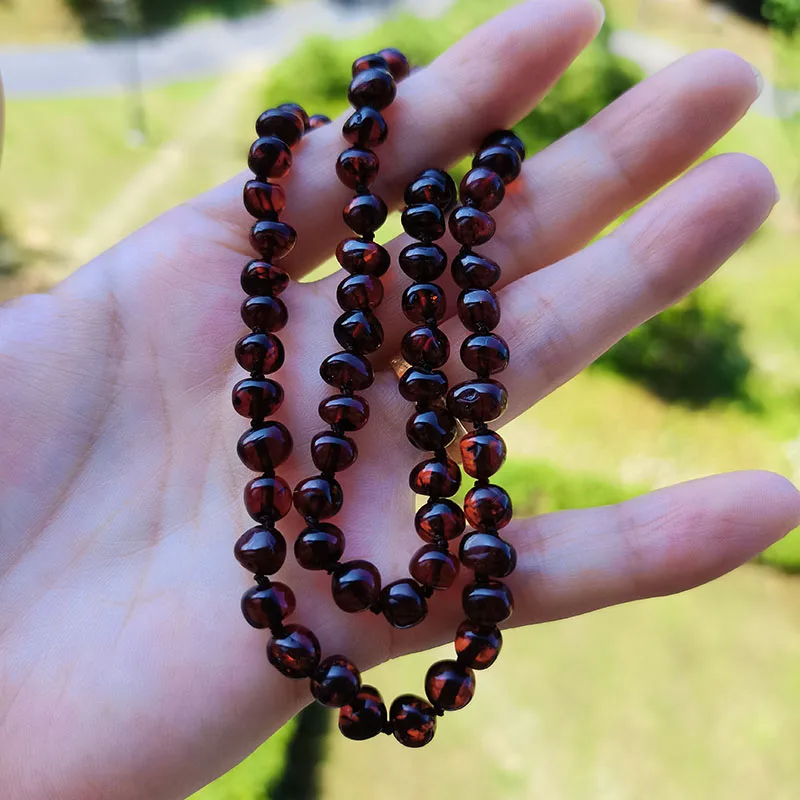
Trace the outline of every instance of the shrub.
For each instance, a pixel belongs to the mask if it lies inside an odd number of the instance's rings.
[[[792,36],[800,31],[800,0],[765,0],[763,7],[763,14],[773,27],[782,33],[788,36]]]

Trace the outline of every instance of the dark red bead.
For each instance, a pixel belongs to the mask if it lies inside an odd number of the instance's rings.
[[[266,219],[268,220],[258,220],[251,229],[250,240],[252,247],[266,258],[277,259],[285,257],[295,246],[297,237],[296,232],[291,226],[284,222]]]
[[[278,138],[290,147],[296,145],[301,139],[305,131],[304,121],[295,113],[289,109],[283,108],[274,108],[263,112],[256,122],[256,130],[259,137],[274,137]]]
[[[285,480],[278,476],[262,476],[249,481],[244,490],[244,502],[249,515],[259,522],[264,522],[268,520],[277,521],[286,516],[292,507],[292,492]]]
[[[510,147],[503,145],[494,145],[480,151],[474,158],[472,164],[473,168],[484,167],[489,169],[498,174],[505,184],[509,184],[521,174],[522,160],[517,152]]]
[[[390,105],[396,97],[396,83],[390,72],[380,67],[372,67],[357,73],[351,82],[348,91],[348,101],[356,108],[368,107],[381,111]]]
[[[460,353],[461,360],[466,368],[484,377],[505,370],[508,366],[510,358],[510,351],[508,345],[503,338],[493,333],[473,333],[462,342]]]
[[[508,398],[507,391],[503,385],[493,380],[473,381],[462,382],[451,389],[447,397],[447,407],[459,420],[474,422],[488,422],[499,418],[507,408]]]
[[[438,370],[429,372],[412,366],[403,375],[399,382],[398,387],[401,396],[410,402],[429,402],[442,397],[447,393],[448,382],[444,373]]]
[[[241,275],[241,284],[244,291],[250,296],[276,296],[282,293],[288,286],[290,281],[289,276],[282,268],[263,261],[251,261],[244,268]]]
[[[234,554],[238,562],[248,571],[258,575],[270,575],[279,571],[285,562],[286,552],[286,541],[280,532],[276,530],[270,530],[260,525],[251,528],[244,533],[237,541],[234,548]]]
[[[354,431],[359,430],[367,424],[369,417],[369,405],[365,399],[356,395],[351,396],[345,395],[333,395],[320,402],[319,409],[319,416],[330,425],[336,425],[343,431]]]
[[[363,611],[374,605],[379,600],[381,589],[381,577],[376,567],[368,561],[362,560],[356,560],[341,564],[332,575],[332,596],[337,606],[348,613],[355,613]]]
[[[370,148],[380,145],[385,142],[388,135],[388,126],[380,112],[372,108],[365,107],[355,111],[343,125],[343,137],[351,144]]]
[[[357,234],[361,236],[370,236],[382,226],[386,219],[388,212],[386,205],[382,199],[376,195],[369,194],[355,196],[345,207],[343,211],[343,218],[346,224]]]
[[[496,625],[508,619],[513,611],[513,595],[506,585],[499,581],[491,580],[480,583],[476,582],[464,587],[462,594],[462,603],[465,613],[471,622],[483,625]]]
[[[455,649],[458,655],[458,660],[466,666],[479,670],[490,668],[498,656],[502,647],[502,634],[495,625],[479,625],[465,619],[460,625],[457,631],[455,641]]]
[[[358,693],[352,704],[341,707],[338,728],[345,737],[352,740],[361,741],[375,737],[382,732],[388,720],[386,707],[378,690],[371,686],[364,685]]]
[[[342,310],[361,310],[374,309],[383,301],[384,289],[380,279],[372,275],[349,275],[337,286],[337,301]]]
[[[337,176],[342,183],[349,188],[355,190],[361,187],[367,187],[371,185],[377,176],[379,168],[379,158],[372,150],[357,148],[351,148],[342,152],[337,159],[336,168]]]
[[[453,259],[451,267],[452,276],[456,284],[463,289],[472,288],[490,288],[499,280],[501,273],[499,265],[492,260],[474,253],[461,253]]]
[[[521,139],[512,131],[508,130],[498,130],[487,136],[482,143],[480,149],[482,151],[495,146],[502,145],[512,148],[519,155],[520,159],[524,161],[526,156],[525,146]]]
[[[470,205],[482,211],[487,212],[491,211],[498,207],[504,198],[505,194],[505,184],[498,174],[484,167],[478,167],[469,171],[462,180],[460,187],[461,200],[466,205]]]
[[[289,102],[287,103],[283,103],[278,106],[279,109],[287,109],[297,115],[299,119],[303,122],[304,130],[309,130],[310,119],[308,114],[302,106],[293,102]]]
[[[288,459],[291,454],[293,446],[293,441],[290,433],[284,425],[275,421],[271,421],[258,428],[247,430],[241,437],[237,445],[237,452],[244,465],[256,472],[270,472]]]
[[[439,278],[447,268],[447,254],[440,246],[432,243],[414,243],[405,247],[399,255],[398,260],[400,267],[406,275],[415,281],[422,282],[431,282]]]
[[[454,495],[460,487],[461,473],[458,464],[449,458],[443,459],[436,457],[420,463],[412,469],[409,478],[409,484],[414,493],[438,497],[448,497]]]
[[[398,82],[406,78],[410,73],[411,68],[408,60],[402,52],[395,48],[386,48],[379,51],[378,55],[384,59],[394,79]]]
[[[436,169],[427,169],[418,175],[406,189],[404,195],[405,205],[410,206],[429,203],[433,204],[443,211],[449,210],[455,203],[457,198],[455,185],[451,177],[446,172]]]
[[[472,247],[487,243],[494,236],[496,229],[495,221],[488,213],[469,206],[461,206],[453,211],[449,218],[449,228],[454,239],[464,247]]]
[[[402,298],[402,308],[405,315],[410,321],[420,324],[434,320],[439,322],[444,318],[446,311],[446,297],[441,287],[435,284],[427,283],[415,283],[405,289]]]
[[[336,526],[330,523],[319,522],[305,528],[299,535],[295,541],[294,550],[295,558],[300,566],[308,570],[326,570],[334,566],[343,555],[345,547],[345,538],[343,532]]]
[[[406,361],[415,366],[434,368],[442,367],[448,361],[450,353],[450,346],[448,338],[440,329],[422,325],[408,331],[404,336],[401,342],[401,354]]]
[[[470,330],[483,332],[494,329],[499,323],[501,316],[500,306],[494,293],[489,289],[465,289],[459,296],[457,303],[458,315],[463,325]]]
[[[296,607],[296,600],[291,588],[281,582],[273,582],[268,587],[254,586],[243,594],[241,601],[241,609],[246,621],[254,628],[261,629],[281,626],[282,620],[289,617],[294,611]]]
[[[314,436],[311,443],[311,451],[313,463],[322,473],[332,473],[342,471],[351,466],[356,461],[358,454],[357,446],[354,440],[346,436],[326,431]]]
[[[494,534],[479,532],[473,532],[462,538],[460,543],[459,558],[464,567],[470,569],[477,575],[496,578],[508,577],[514,571],[517,561],[516,551],[511,545]]]
[[[244,301],[241,308],[241,316],[244,324],[255,330],[275,332],[284,328],[288,320],[288,311],[281,298],[266,296],[253,296]]]
[[[475,690],[475,675],[471,668],[454,660],[443,660],[433,664],[428,670],[425,680],[425,690],[428,698],[435,708],[447,711],[453,711],[463,709],[472,700]]]
[[[353,663],[345,657],[340,655],[333,655],[322,661],[310,683],[310,690],[315,699],[325,706],[339,708],[354,702],[361,687],[360,673]]]
[[[427,502],[418,510],[415,516],[415,528],[419,536],[425,541],[431,543],[440,538],[448,541],[458,537],[464,532],[466,524],[464,514],[460,506],[451,500],[445,499],[435,499]]]
[[[513,508],[511,500],[507,492],[501,487],[492,484],[484,486],[477,485],[467,493],[464,502],[464,510],[466,518],[470,525],[478,529],[498,530],[504,527],[511,521],[513,514]]]
[[[491,430],[470,432],[463,437],[460,443],[463,470],[472,477],[481,480],[489,478],[499,470],[505,461],[507,452],[505,442],[499,434]]]
[[[243,202],[248,213],[259,219],[269,219],[282,212],[285,206],[285,193],[282,187],[278,184],[255,180],[246,182],[243,192]]]
[[[377,68],[389,71],[389,66],[385,59],[380,55],[373,53],[359,57],[352,64],[351,72],[352,76],[371,68]]]
[[[395,738],[406,747],[416,748],[424,746],[432,740],[436,730],[437,716],[435,710],[423,699],[413,695],[407,694],[396,698],[390,708],[389,716]]]
[[[341,509],[343,502],[343,495],[341,487],[335,479],[322,476],[314,476],[303,480],[295,488],[293,495],[293,500],[296,510],[304,517],[316,520],[323,520],[335,516]]]
[[[292,154],[288,145],[279,138],[272,136],[258,138],[251,147],[248,157],[248,164],[252,172],[260,179],[284,177],[289,171],[292,165]]]
[[[442,450],[454,441],[457,431],[457,423],[454,417],[447,409],[440,406],[435,406],[424,410],[416,411],[409,419],[406,426],[406,433],[411,444],[421,450],[430,451]]]
[[[430,242],[442,238],[446,230],[444,214],[437,206],[428,203],[419,205],[410,206],[404,209],[401,216],[401,222],[404,229],[409,235],[424,242]]]
[[[378,319],[369,309],[348,311],[341,315],[335,322],[333,328],[334,336],[342,347],[349,351],[361,354],[367,354],[377,351],[382,346],[384,337],[383,329]]]
[[[416,626],[426,618],[428,611],[427,602],[419,585],[413,579],[403,579],[394,582],[384,587],[380,597],[380,607],[387,621],[394,627],[398,629],[406,629]]]
[[[252,419],[261,420],[274,414],[282,405],[284,398],[284,391],[280,384],[267,378],[249,378],[238,382],[232,389],[232,403],[234,408],[240,415]]]
[[[320,662],[320,645],[318,639],[311,630],[300,625],[289,625],[277,636],[273,636],[270,640],[267,647],[267,654],[269,662],[285,676],[294,679],[310,678],[315,672]]]
[[[253,333],[241,339],[237,344],[235,350],[235,356],[238,363],[246,370],[255,374],[270,374],[278,370],[283,365],[285,356],[283,345],[279,338],[269,333]]]
[[[454,555],[436,545],[428,544],[419,549],[412,558],[409,567],[411,576],[422,585],[438,591],[445,590],[451,587],[457,578],[459,571],[459,563]]]
[[[368,274],[379,277],[385,274],[389,268],[391,261],[388,252],[380,245],[376,243],[350,238],[339,243],[336,250],[336,257],[341,266],[351,274]]]
[[[327,357],[320,366],[320,374],[323,380],[329,385],[344,390],[362,391],[370,387],[374,381],[374,373],[369,360],[357,354],[348,352],[339,352]]]
[[[331,124],[332,120],[327,115],[321,114],[314,114],[309,117],[309,129],[313,130],[324,127]]]

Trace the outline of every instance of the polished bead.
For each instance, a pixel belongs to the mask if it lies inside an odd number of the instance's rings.
[[[298,116],[298,117],[303,123],[305,130],[308,130],[310,122],[309,116],[302,106],[293,102],[279,104],[278,108],[283,109],[288,109]]]
[[[470,569],[477,575],[496,578],[508,577],[514,571],[517,561],[516,551],[511,545],[494,534],[479,532],[473,532],[462,538],[460,543],[459,558],[464,567]]]
[[[428,670],[425,680],[425,690],[428,698],[435,708],[447,711],[454,711],[464,708],[472,700],[475,690],[475,675],[471,668],[454,660],[447,659],[434,663]]]
[[[256,130],[259,137],[275,137],[281,140],[290,147],[295,146],[301,139],[305,131],[305,126],[303,121],[297,114],[286,108],[274,108],[263,112],[256,122]]]
[[[323,473],[332,473],[345,470],[356,461],[358,454],[357,446],[354,440],[346,436],[326,431],[314,436],[311,443],[311,451],[313,463]]]
[[[308,570],[326,570],[334,566],[343,555],[345,547],[345,537],[342,531],[336,526],[330,523],[319,522],[307,527],[300,533],[295,541],[294,550],[295,558],[300,566]]]
[[[345,312],[334,323],[333,332],[336,339],[345,350],[361,354],[367,354],[377,351],[382,346],[384,337],[383,329],[377,317],[369,310],[354,310]]]
[[[446,297],[441,287],[435,284],[427,283],[417,283],[405,288],[402,298],[402,308],[405,315],[410,321],[420,324],[429,322],[433,320],[440,322],[444,318],[446,311]]]
[[[502,647],[502,634],[495,625],[479,625],[465,619],[457,630],[455,641],[455,649],[458,656],[458,660],[466,666],[479,670],[491,667],[499,654]]]
[[[503,385],[493,380],[474,381],[474,380],[461,383],[451,389],[447,397],[447,405],[450,411],[460,420],[474,422],[489,422],[498,418],[503,414],[507,407],[508,399],[507,391]]]
[[[494,329],[499,324],[501,316],[500,306],[494,293],[489,289],[466,289],[461,292],[457,302],[458,316],[464,326],[470,330],[483,332]]]
[[[495,220],[488,213],[469,206],[461,206],[453,211],[449,218],[449,228],[454,239],[464,247],[472,247],[486,243],[493,237],[496,230]]]
[[[259,525],[251,528],[241,535],[234,546],[234,554],[238,562],[248,571],[258,575],[270,575],[279,571],[285,562],[286,552],[286,541],[280,532],[276,530],[271,530]]]
[[[448,541],[456,538],[464,532],[466,524],[463,512],[459,505],[449,499],[435,499],[427,502],[418,510],[415,516],[415,528],[419,536],[425,541],[431,543],[441,538]]]
[[[408,331],[404,336],[401,342],[401,353],[404,359],[411,365],[432,368],[437,368],[442,366],[448,361],[450,353],[450,346],[448,338],[440,329],[422,325]]]
[[[387,710],[379,691],[370,685],[363,685],[352,703],[341,708],[338,725],[341,733],[348,739],[359,741],[370,739],[380,734],[383,730],[388,720]]]
[[[378,55],[384,59],[394,79],[398,82],[406,78],[410,73],[411,68],[408,60],[402,52],[395,48],[386,48],[379,51]]]
[[[457,421],[446,408],[439,406],[435,406],[415,412],[409,419],[406,426],[406,434],[412,445],[421,450],[430,451],[442,450],[454,441],[457,431]]]
[[[323,705],[330,707],[339,708],[354,702],[361,687],[360,672],[353,663],[345,657],[340,655],[333,655],[322,661],[310,683],[310,690],[315,699]]]
[[[488,212],[498,207],[504,198],[505,194],[505,184],[497,173],[484,167],[478,167],[469,171],[462,180],[460,187],[460,194],[462,202],[466,205],[470,205],[484,212]]]
[[[372,108],[365,107],[355,111],[343,125],[343,137],[351,144],[366,147],[373,147],[378,146],[385,142],[388,135],[388,126],[380,112]]]
[[[406,207],[401,216],[401,222],[404,229],[409,235],[424,242],[430,242],[442,238],[446,230],[444,215],[440,209],[431,203]]]
[[[420,282],[429,282],[437,280],[444,272],[447,266],[447,254],[440,246],[432,243],[414,243],[405,247],[400,253],[398,259],[399,264],[404,273],[414,280]]]
[[[316,520],[323,520],[335,516],[341,509],[343,502],[343,495],[341,487],[335,479],[323,476],[314,476],[302,480],[295,488],[293,495],[293,500],[296,510],[304,517]]]
[[[505,184],[509,184],[521,174],[522,160],[517,152],[513,149],[504,145],[494,145],[480,151],[474,158],[472,164],[473,168],[484,167],[489,169],[498,174]]]
[[[438,370],[430,372],[411,366],[403,375],[398,384],[399,392],[403,398],[411,402],[428,402],[442,397],[447,393],[448,382],[444,373]]]
[[[284,177],[289,171],[292,165],[292,154],[288,145],[279,138],[272,136],[258,138],[251,147],[248,157],[248,164],[252,172],[261,179]]]
[[[452,276],[456,284],[463,289],[474,288],[481,288],[488,289],[498,281],[501,275],[500,267],[496,262],[474,253],[461,253],[453,259],[451,267]]]
[[[282,329],[288,320],[288,310],[281,299],[266,295],[264,296],[253,296],[244,301],[241,308],[241,316],[244,324],[255,330],[268,331],[274,332]]]
[[[352,64],[351,73],[353,77],[358,74],[368,69],[375,68],[382,69],[390,72],[389,66],[385,59],[380,55],[373,53],[358,57]]]
[[[284,362],[285,354],[283,345],[279,338],[269,333],[254,333],[240,339],[235,348],[235,356],[238,363],[246,370],[255,374],[270,374],[280,369]]]
[[[273,220],[258,220],[251,229],[250,240],[252,247],[266,258],[277,259],[283,258],[294,248],[297,238],[296,230],[284,222]]]
[[[285,193],[282,187],[278,184],[252,180],[245,184],[243,192],[243,202],[248,213],[259,219],[269,219],[283,210],[285,206]]]
[[[342,152],[337,159],[336,168],[337,175],[340,181],[349,188],[355,190],[361,187],[367,187],[371,185],[377,176],[379,168],[379,158],[372,150],[357,148],[351,148]]]
[[[388,210],[383,200],[376,195],[369,194],[355,196],[345,207],[343,211],[343,218],[346,224],[357,234],[363,236],[371,236],[376,230],[382,226],[386,219]]]
[[[379,277],[385,274],[389,268],[391,261],[388,252],[380,245],[376,243],[350,238],[339,243],[336,250],[336,257],[341,266],[351,274],[369,274]]]
[[[465,367],[483,377],[503,371],[509,366],[510,352],[508,345],[503,338],[493,333],[474,333],[465,339],[462,343],[460,351],[461,360]]]
[[[491,580],[487,581],[471,583],[464,587],[462,594],[462,603],[465,613],[471,622],[483,625],[495,625],[508,619],[513,611],[513,595],[506,585],[499,581]]]
[[[286,516],[292,507],[292,492],[287,482],[278,476],[265,476],[252,479],[244,488],[244,502],[249,515],[259,522],[264,522],[268,520],[277,521]]]
[[[461,439],[460,448],[464,471],[470,476],[483,481],[495,474],[501,467],[505,461],[507,452],[505,442],[499,434],[490,430],[476,431],[467,434]]]
[[[459,572],[459,563],[454,555],[436,545],[428,544],[419,549],[412,558],[409,567],[410,575],[422,585],[431,589],[439,591],[448,589],[454,584]]]
[[[254,628],[263,629],[272,627],[276,628],[281,625],[283,619],[288,618],[294,611],[296,607],[296,600],[291,588],[282,583],[274,582],[267,587],[255,586],[243,594],[241,601],[241,609],[246,621]]]
[[[310,677],[315,673],[320,661],[320,645],[318,639],[312,631],[300,625],[289,625],[278,635],[271,637],[267,647],[267,654],[269,662],[284,675],[293,679],[300,679]]]
[[[288,459],[292,452],[293,442],[290,432],[282,423],[271,421],[258,428],[247,430],[241,437],[237,445],[237,452],[244,465],[256,472],[270,472]]]
[[[369,406],[365,398],[355,395],[351,396],[345,395],[333,395],[320,402],[319,409],[319,416],[330,425],[337,425],[341,431],[354,431],[359,430],[367,424],[369,417]]]
[[[368,107],[381,111],[392,103],[396,95],[396,83],[390,72],[379,67],[372,67],[364,70],[356,74],[350,84],[348,91],[348,101],[356,108]]]
[[[337,288],[337,301],[342,310],[360,310],[374,309],[382,302],[384,294],[383,284],[378,277],[366,275],[351,275],[342,280]]]
[[[482,143],[480,149],[482,151],[495,146],[502,145],[509,147],[514,150],[519,155],[520,159],[524,161],[526,156],[525,146],[521,139],[512,131],[508,130],[498,130],[486,137]]]
[[[314,114],[309,117],[308,129],[313,130],[324,127],[331,124],[332,120],[327,115],[321,114]]]
[[[281,267],[262,261],[251,261],[244,268],[241,275],[241,286],[248,295],[255,296],[276,296],[282,293],[288,286],[290,281],[289,276]]]
[[[384,616],[393,627],[400,629],[406,629],[416,626],[426,618],[428,611],[427,602],[419,585],[414,580],[405,578],[394,582],[384,587],[381,593],[379,603]]]
[[[457,199],[455,185],[448,173],[437,169],[427,169],[418,175],[407,187],[404,194],[404,201],[407,206],[429,203],[433,204],[443,211],[449,210],[455,203]]]
[[[381,589],[381,577],[376,567],[368,561],[362,560],[356,560],[340,564],[332,575],[332,596],[337,606],[348,613],[355,613],[363,611],[374,605],[379,600]]]
[[[464,502],[464,510],[466,518],[470,525],[479,529],[498,530],[504,527],[511,521],[513,514],[513,508],[511,500],[507,492],[501,487],[492,484],[484,486],[477,485],[467,493]]]
[[[459,490],[461,479],[461,474],[458,464],[449,458],[441,459],[436,457],[420,463],[413,468],[409,476],[409,484],[414,493],[438,497],[448,497],[454,495]]]
[[[261,420],[274,414],[282,405],[284,398],[284,391],[280,384],[272,380],[264,378],[249,378],[238,382],[232,389],[232,403],[234,408],[240,415],[252,419]]]
[[[407,694],[396,698],[391,705],[389,715],[395,738],[406,747],[416,748],[424,746],[430,742],[435,734],[437,719],[436,711],[423,699],[413,695]]]
[[[329,385],[344,390],[362,391],[370,387],[374,381],[374,373],[369,360],[357,354],[348,352],[339,352],[327,357],[320,366],[320,374],[323,380]]]

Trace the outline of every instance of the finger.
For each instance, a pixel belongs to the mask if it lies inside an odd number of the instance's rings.
[[[398,86],[398,97],[385,113],[391,136],[380,149],[381,170],[374,189],[390,206],[398,204],[405,184],[413,175],[431,164],[445,166],[475,148],[491,130],[511,124],[531,109],[595,35],[602,23],[602,8],[592,0],[532,0],[508,10],[466,36],[425,69],[418,72]],[[298,244],[286,263],[299,276],[329,256],[336,244],[349,233],[340,212],[353,193],[338,182],[334,169],[337,157],[346,145],[341,134],[341,124],[348,115],[309,136],[297,152],[292,172],[285,184],[288,200],[285,218],[298,231]],[[228,183],[190,202],[191,207],[226,225],[230,244],[246,251],[251,220],[242,207],[241,190],[246,176],[241,174]]]

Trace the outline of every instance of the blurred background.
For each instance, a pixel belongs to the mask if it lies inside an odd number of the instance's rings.
[[[406,752],[385,737],[359,746],[333,735],[336,714],[312,706],[233,771],[197,794],[195,800],[441,796],[451,790],[464,798],[798,798],[800,789],[800,530],[733,575],[681,596],[649,601],[507,634],[507,648],[467,711],[447,717],[432,748]],[[342,110],[352,58],[388,45],[401,47],[417,65],[426,63],[464,33],[509,4],[509,0],[94,0],[0,0],[0,62],[7,93],[7,127],[0,195],[0,300],[46,287],[164,210],[241,170],[252,135],[252,121],[263,108],[291,99],[332,117]],[[606,0],[609,26],[542,104],[517,129],[533,152],[581,123],[637,81],[693,49],[730,47],[759,68],[767,85],[755,108],[714,151],[741,150],[763,159],[775,173],[783,198],[768,223],[712,280],[684,302],[635,331],[590,369],[506,429],[514,441],[513,454],[501,477],[523,514],[613,502],[656,487],[718,471],[766,467],[800,482],[800,0]],[[419,690],[430,654],[385,665],[372,677],[386,692]],[[387,239],[400,229],[394,217],[382,232]]]

